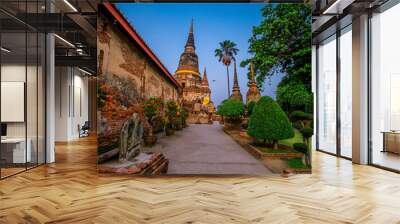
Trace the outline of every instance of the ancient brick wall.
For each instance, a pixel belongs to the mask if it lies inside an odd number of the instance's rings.
[[[106,16],[99,12],[98,19],[98,36],[97,40],[98,56],[98,129],[99,154],[118,149],[120,130],[123,124],[133,113],[138,112],[143,116],[141,105],[144,99],[151,97],[161,97],[166,100],[173,99],[177,99],[178,94],[178,90],[167,80],[162,72],[156,65],[139,47],[135,42]]]

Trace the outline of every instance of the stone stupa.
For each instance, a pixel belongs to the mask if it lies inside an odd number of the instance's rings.
[[[261,97],[260,92],[255,81],[254,68],[252,63],[250,63],[250,78],[248,84],[248,90],[246,96],[246,104],[247,104],[253,101],[257,102],[260,98]]]
[[[231,93],[230,99],[234,99],[239,100],[242,102],[243,102],[243,98],[241,92],[240,93],[240,88],[238,82],[237,74],[236,61],[234,61],[234,81],[232,91],[232,95]]]

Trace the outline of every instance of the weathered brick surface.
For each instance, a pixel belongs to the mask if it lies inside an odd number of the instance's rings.
[[[134,113],[139,113],[143,119],[141,104],[144,99],[151,97],[161,97],[165,100],[176,98],[178,95],[178,90],[168,82],[162,72],[139,48],[131,39],[116,26],[114,26],[111,20],[100,13],[98,17],[98,49],[99,55],[98,72],[98,100],[99,104],[98,115],[98,132],[99,150],[103,153],[118,147],[120,131],[123,123]]]

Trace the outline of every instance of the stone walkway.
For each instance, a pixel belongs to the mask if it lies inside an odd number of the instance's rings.
[[[191,125],[181,131],[176,131],[174,136],[165,136],[158,139],[158,143],[150,150],[161,152],[170,160],[169,163],[168,174],[239,174],[264,175],[272,173],[262,163],[253,157],[247,152],[222,130],[222,126],[216,123],[213,125]]]

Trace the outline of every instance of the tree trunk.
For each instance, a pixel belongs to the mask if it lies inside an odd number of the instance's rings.
[[[308,166],[311,166],[311,156],[309,153],[307,156]]]
[[[227,79],[228,93],[228,99],[230,96],[230,87],[229,72],[228,66],[229,68],[228,64],[226,67],[227,73]]]
[[[278,141],[277,140],[273,140],[273,149],[278,149]]]
[[[308,139],[310,138],[306,139],[307,151],[306,157],[307,161],[307,165],[311,166],[311,150],[310,139]]]

